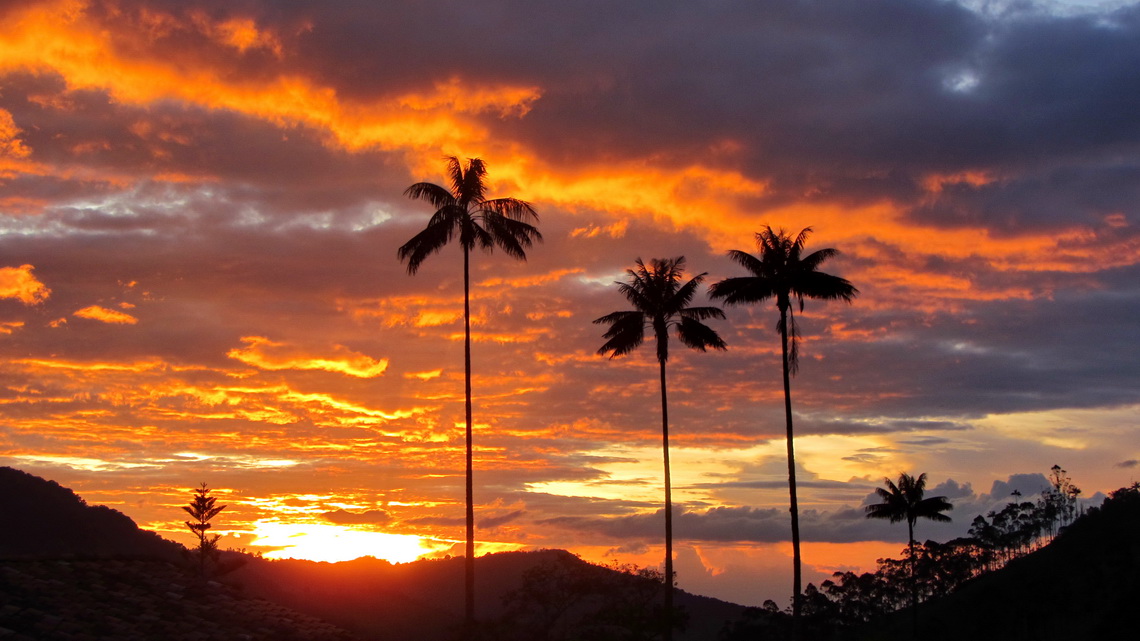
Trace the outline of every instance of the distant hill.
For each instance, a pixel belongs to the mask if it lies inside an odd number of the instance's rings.
[[[1000,639],[1004,641],[1038,641],[1042,639],[1132,639],[1140,637],[1140,620],[1135,613],[1140,592],[1140,487],[1118,489],[1104,504],[1081,517],[1046,547],[1014,561],[1000,570],[979,577],[947,597],[920,606],[918,638],[928,641],[971,639]],[[888,622],[869,625],[858,638],[869,640],[910,639],[912,625],[909,615],[900,612]]]
[[[0,513],[3,525],[0,529],[0,558],[74,558],[123,557],[162,559],[172,561],[181,560],[183,547],[152,532],[140,529],[127,515],[105,506],[90,506],[74,492],[54,482],[8,467],[0,467]]]
[[[273,561],[254,559],[225,579],[240,584],[247,594],[268,599],[332,622],[365,637],[383,638],[387,641],[419,641],[453,638],[461,626],[463,601],[463,558],[459,557],[398,564],[367,558],[337,564],[294,560]],[[597,602],[596,594],[614,581],[626,582],[624,592],[641,591],[651,599],[644,608],[647,612],[658,604],[657,593],[636,584],[638,579],[602,566],[592,565],[561,549],[490,554],[476,559],[477,618],[486,625],[487,637],[502,641],[536,638],[529,635],[521,636],[503,597],[522,587],[528,572],[551,570],[569,580],[537,584],[536,598],[550,595],[572,609],[577,598],[582,615]],[[727,621],[738,619],[746,608],[742,606],[679,591],[675,601],[690,615],[687,629],[674,635],[678,641],[714,639]],[[525,604],[536,615],[540,604]]]

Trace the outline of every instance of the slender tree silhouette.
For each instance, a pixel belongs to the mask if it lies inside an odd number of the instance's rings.
[[[759,257],[740,250],[729,251],[728,256],[748,271],[748,276],[727,278],[711,286],[710,292],[712,299],[722,299],[728,304],[756,303],[774,298],[780,316],[776,327],[781,339],[792,540],[793,546],[793,636],[799,638],[802,585],[800,539],[796,482],[790,378],[798,369],[798,331],[792,301],[797,298],[802,313],[805,298],[825,300],[843,300],[851,303],[859,291],[846,279],[818,271],[821,264],[840,253],[834,248],[820,249],[808,255],[803,254],[804,245],[812,230],[805,227],[794,239],[782,230],[776,231],[768,226],[755,236]]]
[[[194,520],[185,522],[186,526],[199,538],[199,544],[195,551],[198,562],[199,575],[205,578],[209,569],[209,564],[217,562],[218,549],[217,545],[220,535],[216,534],[211,535],[207,532],[212,526],[210,521],[225,509],[226,505],[217,506],[215,497],[209,496],[210,490],[204,481],[199,487],[193,490],[194,496],[190,504],[182,507]]]
[[[875,492],[884,502],[866,506],[866,518],[885,519],[893,523],[906,520],[908,527],[908,554],[910,569],[912,624],[917,634],[917,584],[915,568],[915,550],[914,527],[919,517],[938,522],[950,522],[951,518],[941,513],[954,508],[945,496],[925,497],[926,473],[921,473],[917,478],[901,472],[897,485],[888,478],[885,479],[886,488],[876,488]]]
[[[725,350],[726,345],[716,332],[701,321],[725,317],[721,309],[714,307],[689,307],[693,298],[706,273],[701,273],[682,284],[685,261],[684,256],[671,259],[652,259],[647,267],[639,257],[636,270],[627,270],[630,282],[617,282],[619,290],[633,306],[634,310],[613,312],[592,322],[610,326],[603,336],[607,340],[597,353],[613,358],[630,353],[642,344],[647,329],[651,329],[655,338],[660,380],[665,501],[665,607],[663,627],[665,640],[671,639],[674,620],[673,596],[672,515],[666,365],[669,354],[669,332],[671,327],[683,345],[702,351],[709,349]]]
[[[469,159],[464,167],[456,157],[447,157],[447,170],[450,188],[427,182],[414,183],[403,192],[411,199],[426,201],[436,208],[425,229],[398,249],[398,258],[406,262],[408,273],[414,275],[427,257],[439,251],[458,235],[463,257],[464,311],[466,474],[465,626],[468,634],[472,631],[475,619],[474,582],[474,525],[472,452],[473,447],[472,422],[470,301],[470,254],[477,246],[489,252],[497,247],[516,260],[526,260],[526,250],[543,237],[533,223],[538,223],[538,215],[529,203],[513,198],[486,199],[486,166],[480,158]]]

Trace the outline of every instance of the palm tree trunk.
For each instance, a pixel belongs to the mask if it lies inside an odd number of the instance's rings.
[[[792,625],[792,638],[797,641],[800,637],[801,600],[802,584],[800,540],[793,437],[793,422],[791,401],[788,338],[788,320],[786,307],[780,306],[781,319],[780,324],[781,331],[783,378],[786,425],[786,438],[789,481],[791,526],[793,553],[793,600],[792,604],[793,616]]]
[[[910,583],[911,600],[912,639],[918,639],[917,594],[916,561],[914,547],[914,537],[913,532],[914,524],[913,520],[908,519],[908,548],[910,559]]]
[[[470,299],[469,250],[465,245],[463,249],[464,267],[464,317],[465,341],[464,345],[465,365],[465,410],[466,432],[466,548],[465,571],[465,627],[469,639],[473,631],[475,620],[475,606],[474,591],[475,579],[474,564],[475,558],[474,541],[475,533],[473,499],[473,448],[471,343],[470,320]]]
[[[666,374],[666,362],[659,358],[660,372],[664,474],[665,502],[665,591],[664,624],[663,637],[665,641],[672,641],[673,618],[673,573],[671,479],[670,469],[668,421]]]

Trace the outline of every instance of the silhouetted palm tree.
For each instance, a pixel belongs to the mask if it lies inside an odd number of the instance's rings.
[[[669,351],[669,332],[671,327],[683,345],[702,351],[712,348],[723,351],[727,346],[714,330],[700,321],[725,317],[721,309],[714,307],[693,307],[689,305],[706,273],[700,274],[681,284],[685,261],[684,256],[672,259],[652,259],[648,268],[639,257],[636,270],[627,270],[630,282],[617,282],[619,290],[633,306],[634,310],[613,312],[592,322],[610,326],[603,336],[607,341],[597,352],[614,358],[629,353],[642,344],[647,329],[651,329],[656,342],[656,353],[659,366],[661,397],[665,499],[665,613],[664,630],[666,639],[672,639],[673,602],[672,517],[666,367]]]
[[[888,478],[885,481],[886,488],[876,488],[875,493],[883,499],[882,503],[868,505],[865,509],[867,518],[885,519],[893,523],[906,520],[908,527],[908,546],[910,555],[913,560],[914,536],[914,527],[919,517],[938,522],[950,522],[951,518],[941,513],[954,508],[945,496],[925,497],[926,474],[922,473],[917,478],[901,472],[897,485]]]
[[[537,223],[539,217],[528,202],[512,198],[485,199],[486,167],[482,160],[475,158],[469,160],[464,168],[457,157],[447,157],[447,171],[451,186],[447,188],[429,182],[419,182],[406,189],[404,194],[413,199],[426,201],[436,208],[426,228],[398,249],[399,260],[406,261],[409,274],[414,274],[428,256],[439,251],[458,235],[463,257],[466,454],[466,523],[467,529],[465,575],[465,622],[469,630],[474,621],[474,528],[472,450],[472,424],[470,301],[470,252],[478,247],[491,252],[496,246],[513,258],[525,261],[527,248],[543,237],[531,222]]]
[[[795,238],[766,226],[765,230],[756,234],[759,257],[740,250],[729,251],[728,256],[747,270],[751,275],[725,279],[711,286],[710,293],[713,299],[722,299],[728,304],[758,303],[773,298],[780,315],[777,330],[781,337],[786,426],[786,436],[792,528],[793,558],[793,632],[798,635],[802,586],[800,540],[793,440],[793,421],[791,404],[790,377],[798,370],[798,333],[792,301],[797,298],[802,313],[805,298],[851,302],[859,291],[846,279],[817,271],[824,262],[838,254],[838,250],[831,248],[818,250],[808,255],[803,255],[804,244],[811,231],[810,227],[803,229]]]
[[[950,522],[951,518],[941,513],[954,508],[945,496],[925,497],[926,474],[922,473],[917,478],[901,472],[897,485],[888,478],[885,479],[886,488],[876,488],[875,492],[884,502],[866,506],[866,517],[884,519],[893,523],[905,520],[908,525],[908,554],[910,561],[911,587],[911,602],[913,625],[917,634],[917,585],[915,572],[914,527],[919,517],[938,522]]]

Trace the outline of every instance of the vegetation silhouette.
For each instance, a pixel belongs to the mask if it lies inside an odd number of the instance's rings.
[[[399,248],[398,257],[402,262],[406,261],[408,273],[414,275],[427,257],[438,252],[458,234],[463,257],[466,469],[466,541],[465,609],[468,626],[474,626],[474,559],[473,438],[471,376],[470,290],[470,253],[477,247],[491,252],[496,246],[515,259],[526,261],[526,250],[543,237],[531,221],[538,222],[538,215],[529,203],[513,198],[487,199],[485,179],[487,172],[484,162],[477,158],[468,159],[466,166],[462,165],[457,157],[447,157],[447,170],[450,188],[422,181],[406,188],[404,194],[410,198],[427,202],[436,208],[425,229]]]
[[[881,503],[868,505],[865,509],[867,518],[885,519],[892,523],[906,521],[908,528],[908,558],[910,567],[911,603],[914,630],[917,635],[917,589],[915,565],[916,561],[915,552],[914,528],[919,517],[938,522],[948,522],[952,520],[942,512],[953,510],[953,506],[945,496],[925,497],[926,473],[920,473],[917,478],[905,473],[900,473],[897,485],[888,478],[884,479],[886,488],[876,488],[875,493],[882,499]]]
[[[216,498],[209,495],[210,491],[206,483],[202,482],[200,487],[193,489],[194,496],[189,505],[181,507],[190,515],[193,520],[185,522],[187,528],[198,537],[198,547],[193,551],[200,578],[206,578],[212,568],[216,568],[218,564],[218,543],[220,535],[207,533],[212,526],[210,521],[223,511],[227,505],[216,506]]]
[[[709,348],[724,350],[726,345],[716,332],[701,321],[725,317],[721,309],[709,306],[694,307],[690,305],[706,273],[698,274],[682,284],[685,261],[683,256],[670,259],[652,259],[648,266],[638,257],[636,269],[626,270],[631,280],[617,283],[620,293],[634,306],[634,310],[613,312],[594,320],[594,324],[609,325],[603,336],[607,340],[597,353],[615,358],[630,353],[643,343],[647,329],[651,329],[655,340],[660,382],[665,503],[665,605],[662,623],[665,640],[672,639],[673,621],[673,591],[672,516],[666,364],[669,354],[669,335],[671,328],[683,345],[705,352]]]
[[[1017,550],[1007,562],[993,564],[993,551],[985,541],[969,536],[942,543],[929,541],[904,548],[901,559],[880,559],[875,572],[837,572],[818,587],[810,583],[804,590],[802,633],[806,638],[863,641],[987,639],[1033,640],[1050,637],[1087,638],[1130,638],[1135,635],[1134,596],[1140,589],[1140,549],[1135,534],[1140,528],[1140,483],[1113,492],[1100,508],[1092,508],[1052,535],[1049,523],[1056,511],[1049,505],[1058,486],[1071,487],[1063,470],[1036,502],[1016,501],[1009,504],[1037,533],[1034,541],[1011,543]],[[768,601],[763,608],[749,608],[744,616],[726,626],[720,641],[740,641],[761,638],[777,641],[791,638],[791,615]],[[918,628],[908,606],[917,591],[919,613]]]
[[[1094,639],[1120,639],[1136,637],[1135,595],[1140,594],[1140,547],[1136,534],[1140,529],[1140,483],[1113,491],[1099,508],[1092,508],[1058,533],[1052,541],[1013,559],[996,570],[980,574],[949,595],[921,605],[919,637],[930,641],[979,638],[1027,641],[1048,638]],[[901,639],[909,625],[890,617],[865,628],[852,639]]]
[[[809,226],[793,238],[782,230],[775,231],[768,225],[755,235],[759,257],[740,250],[730,250],[727,256],[749,271],[749,276],[727,278],[711,286],[710,294],[713,299],[722,299],[729,305],[759,303],[773,298],[780,315],[776,328],[781,337],[782,363],[793,554],[793,635],[797,638],[800,615],[800,603],[802,581],[799,521],[795,466],[793,419],[791,401],[790,378],[798,369],[798,330],[792,301],[797,299],[802,313],[806,298],[825,300],[843,300],[849,303],[858,295],[858,290],[846,279],[818,271],[822,264],[839,253],[835,248],[821,249],[805,256],[803,252],[805,243],[812,230]]]

